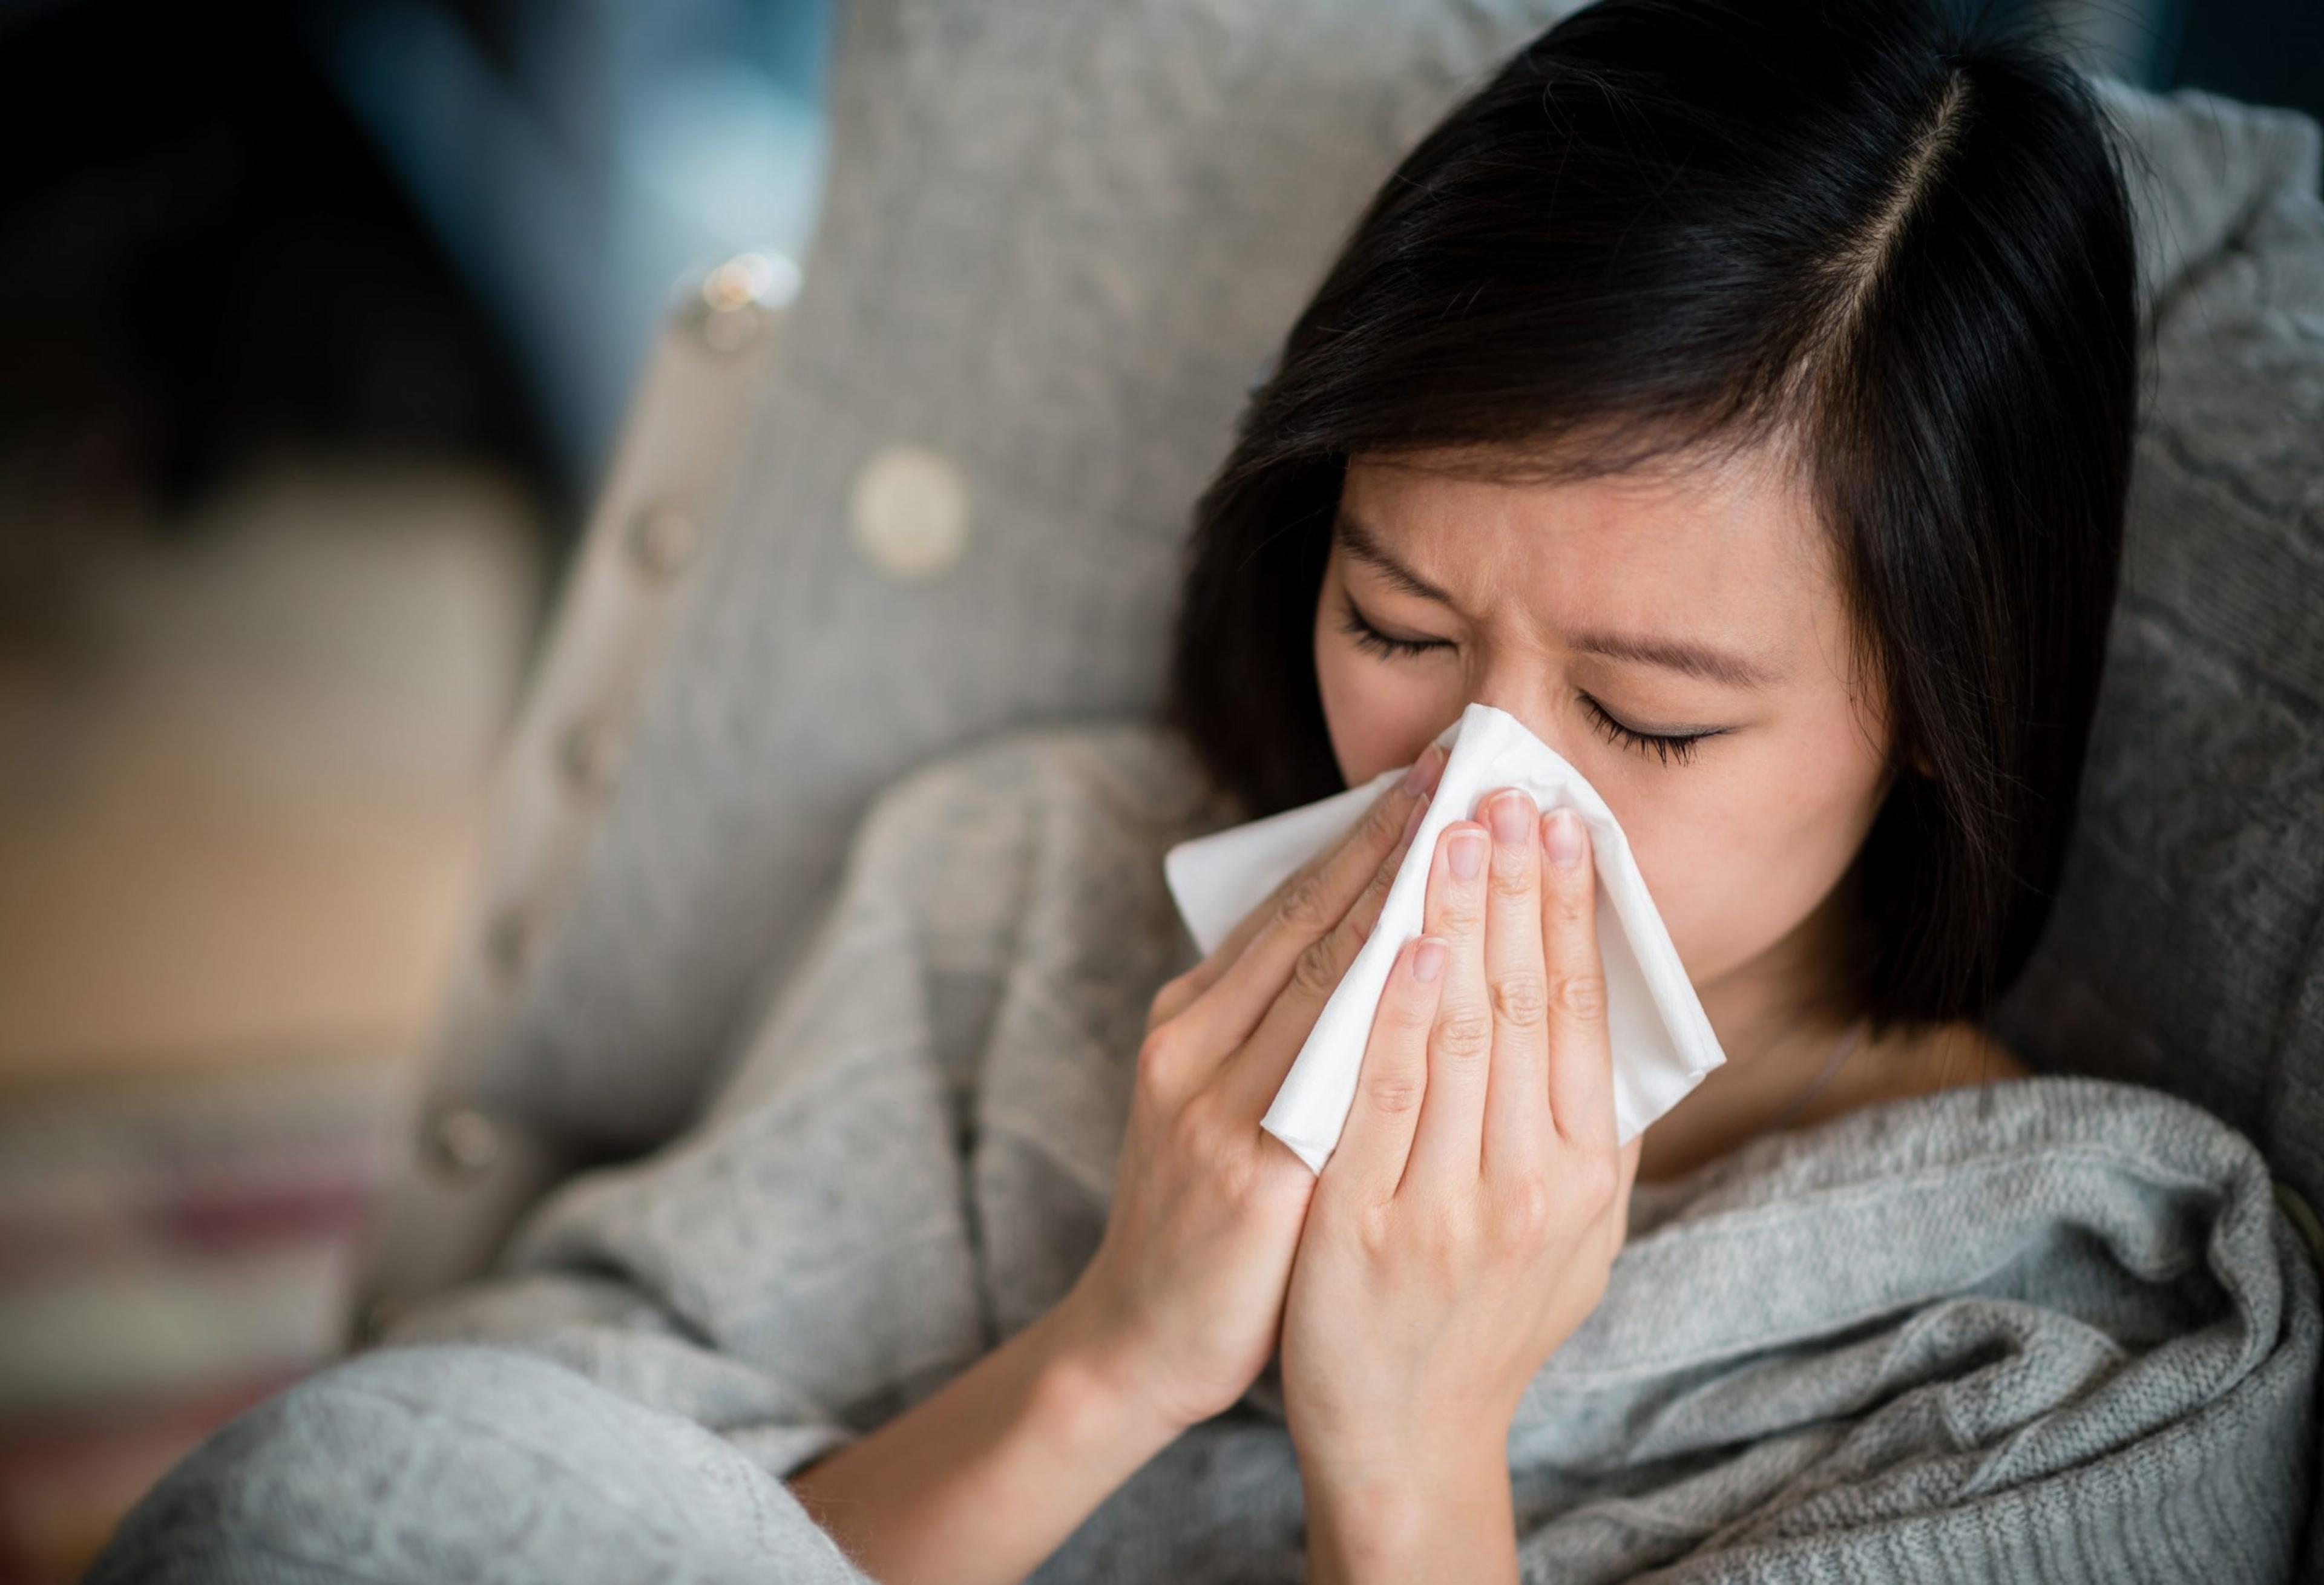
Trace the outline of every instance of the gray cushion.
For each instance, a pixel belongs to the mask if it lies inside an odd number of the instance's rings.
[[[2145,258],[2156,350],[2135,469],[2125,569],[2077,834],[2059,906],[2033,965],[2004,1011],[2003,1029],[2039,1065],[2147,1083],[2197,1100],[2249,1133],[2311,1204],[2324,1205],[2324,206],[2319,203],[2319,132],[2312,119],[2187,92],[2170,97],[2118,96],[2118,105],[2154,164],[2141,200],[2176,228],[2150,226]]]
[[[772,373],[753,395],[741,489],[689,591],[678,637],[649,688],[627,764],[499,1050],[462,1082],[558,1133],[613,1150],[639,1147],[677,1129],[713,1065],[798,947],[867,796],[915,762],[1017,723],[1141,710],[1156,697],[1191,502],[1224,453],[1246,388],[1323,269],[1344,227],[1402,153],[1469,84],[1568,8],[1572,0],[1494,0],[1451,7],[1390,0],[1080,5],[856,0],[847,5],[833,80],[831,161],[824,212]],[[863,554],[851,533],[850,494],[867,460],[899,441],[935,448],[966,483],[966,553],[941,577],[900,581]]]
[[[537,931],[512,984],[472,967],[496,941],[488,897],[452,1013],[440,1099],[480,1101],[558,1156],[638,1150],[674,1133],[806,938],[868,796],[916,762],[1017,724],[1142,711],[1157,695],[1191,502],[1224,453],[1242,396],[1370,192],[1431,122],[1570,0],[1281,0],[1240,7],[1184,0],[1060,7],[1038,0],[852,0],[835,69],[830,177],[803,290],[736,422],[741,481],[661,621],[670,637],[653,663],[572,598],[517,747],[541,755],[592,688],[637,703],[612,792],[560,816],[573,859],[551,881],[542,816],[519,808],[496,836],[493,866]],[[2162,335],[2156,411],[2139,451],[2131,566],[2069,895],[2010,1024],[2036,1061],[2116,1072],[2197,1095],[2274,1148],[2317,1200],[2324,1004],[2319,954],[2319,474],[2324,396],[2324,226],[2316,206],[2317,126],[2292,113],[2113,90],[2155,181],[2141,190],[2142,269]],[[935,577],[903,577],[853,535],[850,500],[868,460],[899,442],[934,449],[967,493],[965,554]],[[644,450],[703,441],[650,387],[632,429]],[[629,484],[653,458],[616,471],[595,537],[626,531]]]

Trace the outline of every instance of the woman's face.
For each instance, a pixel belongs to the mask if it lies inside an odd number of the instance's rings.
[[[1497,484],[1405,460],[1355,459],[1349,467],[1314,625],[1315,665],[1333,749],[1349,786],[1411,760],[1474,699],[1505,709],[1583,772],[1620,821],[1683,961],[1708,1002],[1727,976],[1804,965],[1818,955],[1805,923],[1850,863],[1886,792],[1886,723],[1879,689],[1859,669],[1831,543],[1795,486],[1762,454],[1717,466],[1558,484]],[[1384,654],[1360,624],[1425,650]]]

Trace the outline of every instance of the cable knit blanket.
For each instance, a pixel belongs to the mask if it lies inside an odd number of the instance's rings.
[[[841,889],[706,1117],[652,1157],[572,1180],[531,1215],[494,1276],[400,1320],[392,1343],[492,1343],[497,1350],[388,1348],[327,1373],[231,1426],[147,1499],[94,1579],[309,1579],[320,1530],[364,1578],[862,1580],[779,1479],[932,1391],[1062,1296],[1099,1241],[1148,999],[1194,955],[1164,889],[1159,858],[1173,841],[1233,822],[1176,741],[1138,721],[1102,721],[1019,733],[934,763],[891,787],[857,830]],[[2320,1335],[2313,1260],[2247,1138],[2192,1104],[2135,1085],[2047,1075],[1922,1095],[1757,1140],[1678,1181],[1641,1184],[1603,1303],[1532,1383],[1508,1443],[1527,1580],[2279,1581],[2290,1573],[2305,1516]],[[1194,1428],[1117,1491],[1033,1578],[1045,1581],[1296,1580],[1305,1577],[1300,1480],[1270,1373],[1233,1411]]]

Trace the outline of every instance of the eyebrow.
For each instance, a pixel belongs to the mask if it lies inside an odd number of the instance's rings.
[[[1452,606],[1455,603],[1447,592],[1412,571],[1390,553],[1372,530],[1343,510],[1335,517],[1334,532],[1339,542],[1349,554],[1370,566],[1399,589],[1416,597]]]
[[[1741,688],[1762,688],[1780,679],[1781,672],[1767,665],[1720,649],[1684,640],[1593,631],[1569,635],[1567,648],[1615,659],[1659,667],[1707,681]],[[1448,593],[1404,565],[1387,548],[1379,535],[1343,510],[1334,519],[1334,537],[1349,555],[1369,565],[1404,593],[1451,607],[1456,604]]]

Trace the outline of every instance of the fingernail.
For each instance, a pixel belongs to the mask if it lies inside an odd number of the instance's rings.
[[[1399,785],[1406,791],[1432,790],[1447,755],[1441,745],[1432,743],[1416,760]]]
[[[1551,812],[1547,818],[1545,829],[1545,845],[1551,860],[1560,867],[1570,868],[1578,863],[1583,852],[1583,836],[1579,819],[1570,808],[1562,807]]]
[[[1489,807],[1489,818],[1495,839],[1505,845],[1524,841],[1529,833],[1529,817],[1537,814],[1530,798],[1520,792],[1498,796]]]
[[[1401,841],[1408,844],[1419,828],[1427,808],[1429,801],[1429,796],[1424,792],[1415,804],[1407,816]]]
[[[1480,871],[1483,863],[1486,843],[1484,833],[1473,830],[1464,830],[1454,834],[1449,857],[1450,867],[1454,876],[1462,880],[1473,880]]]
[[[1446,946],[1442,941],[1432,937],[1423,937],[1416,950],[1413,960],[1413,976],[1419,982],[1432,982],[1439,977],[1446,956]]]

